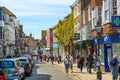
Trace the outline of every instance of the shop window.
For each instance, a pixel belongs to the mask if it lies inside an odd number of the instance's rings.
[[[83,11],[83,24],[85,24],[85,11]]]
[[[120,43],[113,43],[112,46],[113,54],[117,54],[118,56],[118,61],[120,61]]]
[[[104,45],[102,44],[101,43],[99,51],[100,53],[100,58],[99,56],[101,63],[104,63]]]
[[[112,0],[112,6],[113,10],[112,8],[113,12],[112,10],[113,15],[116,15],[117,13],[117,0]]]
[[[107,9],[105,12],[105,21],[108,21],[109,19],[109,11]]]

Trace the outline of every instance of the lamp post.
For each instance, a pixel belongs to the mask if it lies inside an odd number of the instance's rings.
[[[99,23],[98,21],[97,24],[95,27],[95,29],[97,33],[98,42],[97,53],[97,69],[98,67],[97,74],[97,80],[102,80],[102,76],[100,68],[101,62],[100,64],[99,56],[100,52],[99,54],[99,44],[100,40],[98,39],[100,39],[100,35],[102,27]]]

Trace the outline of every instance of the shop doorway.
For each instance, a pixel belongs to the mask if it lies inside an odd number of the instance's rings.
[[[105,72],[110,72],[109,64],[111,60],[113,55],[112,52],[112,48],[111,44],[105,44],[105,45],[104,49],[105,47],[104,52],[105,50],[104,55],[104,61],[105,63],[104,62],[105,66]]]

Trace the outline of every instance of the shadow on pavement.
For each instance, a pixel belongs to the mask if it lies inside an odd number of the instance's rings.
[[[50,80],[50,77],[53,77],[51,75],[47,74],[39,74],[39,80]]]
[[[24,80],[50,80],[50,76],[51,78],[52,76],[48,74],[40,74],[38,75],[37,73],[37,76],[31,77],[30,77]]]

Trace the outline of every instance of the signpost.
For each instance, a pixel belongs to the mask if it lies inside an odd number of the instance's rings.
[[[112,16],[112,27],[115,28],[120,28],[120,16]]]

